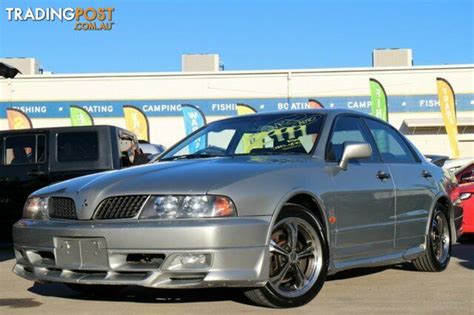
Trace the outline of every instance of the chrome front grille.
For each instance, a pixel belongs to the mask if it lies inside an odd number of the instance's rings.
[[[146,201],[148,197],[147,195],[131,195],[129,196],[124,196],[110,197],[105,199],[100,203],[95,212],[93,218],[99,220],[132,218],[136,216]]]
[[[75,204],[73,199],[69,198],[61,197],[50,197],[49,212],[49,218],[65,219],[78,220],[77,216]]]

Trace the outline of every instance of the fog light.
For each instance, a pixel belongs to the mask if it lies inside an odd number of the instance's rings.
[[[182,265],[186,265],[191,264],[193,265],[198,264],[204,264],[206,260],[206,256],[202,254],[198,255],[187,254],[189,255],[180,255],[174,259],[176,260],[174,261],[179,260]]]
[[[166,267],[166,269],[171,270],[185,270],[208,269],[210,266],[211,258],[210,254],[196,253],[188,253],[184,254],[176,254],[172,255],[169,259],[170,263]]]

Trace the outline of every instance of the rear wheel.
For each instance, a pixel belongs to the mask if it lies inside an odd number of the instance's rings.
[[[318,221],[306,208],[291,204],[283,208],[272,231],[270,246],[270,270],[269,281],[264,287],[247,290],[245,294],[251,301],[262,306],[283,308],[300,306],[306,304],[314,298],[323,286],[327,274],[328,264],[328,252],[326,242]]]
[[[414,260],[413,259],[413,264],[418,271],[437,272],[445,270],[449,263],[451,255],[451,246],[450,227],[449,222],[443,210],[444,210],[443,206],[438,205],[433,214],[428,236],[426,252],[421,256]]]

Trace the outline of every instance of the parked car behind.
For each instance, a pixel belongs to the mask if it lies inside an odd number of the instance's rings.
[[[467,157],[469,158],[450,159],[445,161],[443,165],[443,167],[453,172],[467,165],[470,165],[474,163],[474,158],[472,157]]]
[[[460,199],[463,205],[464,212],[463,223],[463,227],[462,225],[464,236],[469,237],[474,237],[474,182],[470,182],[468,183],[464,183],[459,186],[460,192]]]
[[[323,109],[248,115],[213,122],[192,134],[166,152],[158,162],[124,170],[85,176],[44,188],[32,194],[25,204],[23,219],[14,225],[15,274],[36,281],[62,282],[79,291],[93,291],[103,285],[135,285],[164,288],[240,287],[251,301],[269,307],[296,307],[311,301],[323,286],[326,276],[346,269],[409,262],[418,270],[436,272],[446,269],[450,260],[452,242],[456,240],[453,209],[447,188],[452,183],[443,170],[427,161],[406,138],[390,125],[368,115],[351,111]]]
[[[470,183],[474,182],[474,160],[473,160],[468,163],[456,169],[454,172],[455,175],[460,184],[469,183]]]
[[[449,160],[449,158],[448,156],[440,155],[425,155],[425,158],[430,162],[438,166],[443,167],[444,163],[448,160]]]
[[[131,166],[136,156],[135,149],[139,146],[135,134],[121,128],[110,126],[89,126],[87,127],[69,127],[20,130],[0,131],[0,223],[5,236],[10,234],[12,224],[20,219],[24,203],[32,192],[48,185],[79,176]]]
[[[459,198],[463,206],[464,211],[463,226],[463,230],[464,236],[469,237],[474,237],[474,158],[466,164],[456,169],[455,175],[459,183],[459,192],[460,196]]]

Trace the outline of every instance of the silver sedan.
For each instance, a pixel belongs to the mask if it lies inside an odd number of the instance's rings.
[[[365,114],[339,110],[309,110],[241,116],[214,122],[195,132],[164,153],[158,162],[133,168],[85,176],[53,185],[33,193],[26,203],[22,220],[15,224],[13,233],[16,258],[15,273],[25,278],[42,282],[62,282],[77,290],[88,292],[123,285],[135,285],[159,288],[179,288],[225,286],[240,287],[253,302],[270,307],[291,307],[303,305],[313,299],[322,287],[327,275],[351,268],[392,264],[409,261],[419,270],[436,272],[446,269],[450,259],[451,244],[456,238],[452,204],[449,197],[450,176],[426,160],[408,140],[390,125]]]

